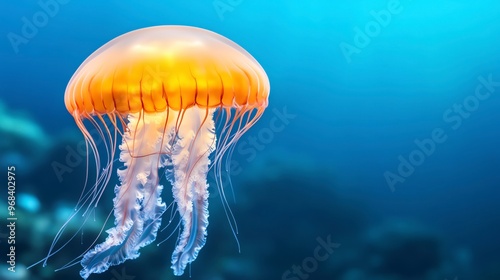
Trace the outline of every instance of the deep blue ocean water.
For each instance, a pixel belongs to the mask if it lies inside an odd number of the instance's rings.
[[[239,252],[218,198],[210,202],[211,213],[207,244],[191,267],[191,278],[199,279],[500,279],[500,224],[498,200],[500,196],[500,112],[500,2],[491,0],[479,1],[380,0],[370,1],[268,1],[231,0],[209,1],[22,1],[3,3],[0,46],[1,68],[1,168],[15,163],[18,168],[18,192],[32,194],[41,201],[40,209],[19,219],[17,259],[19,272],[8,273],[2,250],[1,279],[78,279],[78,266],[53,274],[55,268],[68,262],[88,247],[65,248],[52,267],[39,267],[26,271],[22,268],[44,257],[55,233],[64,221],[53,218],[60,207],[76,203],[84,178],[84,164],[80,165],[61,182],[54,173],[51,162],[64,160],[65,147],[83,139],[63,103],[65,86],[78,66],[95,50],[118,35],[140,28],[158,25],[190,25],[214,31],[236,42],[256,58],[268,74],[271,85],[268,109],[262,118],[241,140],[233,156],[241,168],[233,176],[235,201],[230,202],[240,228],[239,241],[243,249]],[[89,279],[119,279],[118,273],[125,269],[136,279],[176,279],[169,270],[172,244],[144,250],[140,258]],[[340,246],[323,261],[313,256],[318,240],[329,237]],[[109,187],[107,206],[111,206],[112,192]],[[21,119],[39,128],[21,125]],[[302,270],[300,274],[293,269],[294,264]],[[47,3],[57,3],[45,11]],[[281,126],[273,130],[277,118]],[[42,217],[52,222],[42,225]],[[167,185],[164,197],[171,195]]]

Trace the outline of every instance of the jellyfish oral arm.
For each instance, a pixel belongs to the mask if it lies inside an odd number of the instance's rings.
[[[118,265],[128,259],[136,259],[139,255],[139,249],[155,240],[157,231],[161,222],[161,216],[167,207],[161,200],[160,195],[163,187],[158,184],[158,169],[162,164],[159,151],[163,149],[162,144],[168,143],[170,139],[162,139],[169,134],[164,132],[166,117],[164,113],[152,114],[135,113],[129,115],[128,130],[125,134],[122,141],[120,159],[125,164],[125,169],[117,171],[121,184],[115,187],[114,209],[115,221],[115,227],[107,230],[108,236],[104,243],[100,244],[85,254],[81,262],[83,268],[79,274],[86,280],[91,273],[100,273],[105,271],[112,265]]]
[[[170,172],[168,178],[172,184],[173,195],[182,224],[182,230],[172,256],[172,268],[175,275],[182,275],[186,266],[195,260],[206,240],[208,221],[208,190],[207,175],[210,163],[209,156],[215,148],[216,140],[213,116],[213,110],[202,109],[193,106],[180,113],[176,112],[147,114],[141,113],[129,114],[127,128],[120,147],[120,160],[126,167],[118,172],[121,184],[115,187],[114,209],[115,227],[107,230],[108,236],[104,242],[97,245],[83,256],[81,263],[83,267],[79,274],[86,280],[92,273],[105,272],[110,266],[122,263],[128,259],[136,259],[139,255],[139,249],[154,241],[166,206],[160,197],[163,186],[159,185],[158,168],[167,167]]]
[[[206,239],[206,231],[208,224],[208,191],[207,176],[210,162],[209,155],[214,150],[216,141],[215,130],[213,118],[213,110],[201,109],[197,107],[192,107],[185,110],[182,123],[178,130],[178,139],[173,147],[171,159],[173,167],[173,173],[170,179],[173,186],[173,193],[182,223],[182,232],[179,237],[176,247],[172,255],[172,268],[175,275],[182,275],[187,264],[195,260],[200,250],[204,246]]]

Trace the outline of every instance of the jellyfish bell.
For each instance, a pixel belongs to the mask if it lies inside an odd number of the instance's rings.
[[[139,249],[155,240],[161,222],[161,218],[167,207],[160,197],[163,187],[159,184],[161,175],[158,170],[163,168],[167,170],[167,177],[170,182],[177,212],[181,220],[182,229],[172,256],[172,268],[175,275],[182,275],[186,265],[195,260],[206,239],[208,220],[208,191],[207,174],[210,168],[214,170],[223,200],[225,199],[221,180],[223,158],[230,155],[236,142],[261,116],[267,106],[270,87],[268,78],[260,64],[244,49],[221,35],[199,28],[183,26],[157,26],[129,32],[112,40],[100,48],[84,61],[70,80],[65,93],[65,105],[85,137],[89,151],[94,154],[98,174],[94,184],[89,183],[88,189],[81,196],[77,207],[85,214],[96,205],[109,181],[115,159],[115,151],[120,150],[119,160],[125,167],[117,171],[120,182],[115,188],[114,208],[115,226],[107,231],[108,235],[105,241],[82,254],[80,275],[85,279],[91,274],[103,272],[111,266],[139,256]],[[90,122],[104,141],[105,161],[101,160],[102,155],[84,121]],[[55,251],[54,242],[51,251]]]
[[[265,72],[256,60],[242,48],[225,37],[203,29],[184,26],[157,26],[129,32],[112,40],[100,48],[84,61],[70,80],[65,95],[65,105],[70,113],[85,115],[111,113],[164,112],[167,107],[176,110],[186,109],[195,105],[212,108],[219,107],[231,108],[244,106],[249,108],[266,108],[269,89],[269,83]]]

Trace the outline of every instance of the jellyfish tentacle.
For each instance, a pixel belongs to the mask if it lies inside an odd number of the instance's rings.
[[[173,186],[173,193],[182,222],[182,232],[178,239],[176,247],[172,255],[172,268],[176,276],[182,275],[186,266],[197,258],[198,253],[204,245],[206,240],[208,221],[208,190],[207,175],[210,163],[209,155],[214,150],[216,141],[213,118],[213,110],[205,110],[195,106],[185,110],[183,121],[177,132],[178,138],[173,147],[171,158],[171,162],[173,166],[172,174],[169,178]]]
[[[128,259],[136,259],[139,255],[138,250],[154,241],[161,222],[161,216],[166,209],[166,205],[160,198],[163,187],[158,184],[158,168],[163,167],[160,160],[163,143],[161,139],[170,135],[164,131],[166,118],[164,113],[147,114],[143,113],[129,114],[128,130],[122,140],[120,159],[124,163],[126,168],[117,172],[121,183],[115,187],[114,209],[115,219],[115,227],[107,230],[108,236],[104,242],[97,245],[83,256],[81,263],[83,268],[80,272],[81,277],[85,279],[92,273],[100,273],[106,271],[110,266],[122,263]],[[136,141],[134,145],[129,145],[133,139],[141,139],[141,141]]]

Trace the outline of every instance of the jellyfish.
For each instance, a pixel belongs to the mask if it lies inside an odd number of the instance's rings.
[[[168,207],[161,197],[163,186],[159,183],[163,172],[171,185],[175,210],[180,218],[179,226],[180,230],[171,261],[174,275],[182,275],[187,265],[194,261],[206,241],[208,221],[208,190],[207,173],[213,169],[219,190],[225,199],[221,175],[238,139],[256,123],[267,107],[270,88],[268,77],[259,63],[244,49],[227,38],[205,29],[183,26],[157,26],[132,31],[111,40],[88,57],[75,72],[67,86],[64,99],[66,107],[84,136],[90,155],[94,155],[97,175],[94,183],[87,182],[77,206],[86,216],[96,206],[110,180],[114,164],[124,164],[117,172],[119,183],[114,189],[114,228],[108,229],[105,241],[89,248],[79,260],[83,268],[79,274],[86,280],[90,274],[104,272],[110,267],[138,257],[140,248],[153,242],[161,225],[162,216]],[[87,127],[89,122],[94,128],[94,135]],[[53,244],[49,257],[56,251]],[[55,241],[61,237],[59,232]]]

